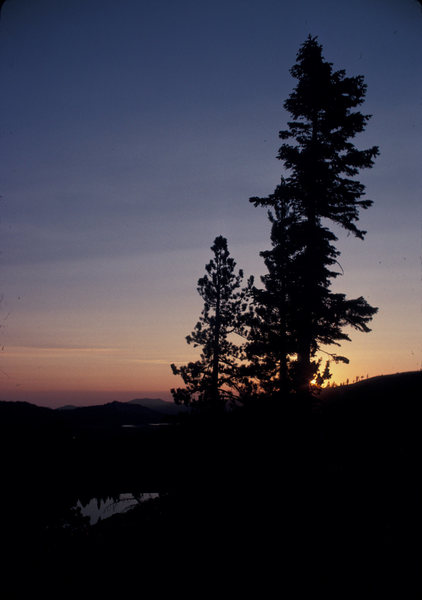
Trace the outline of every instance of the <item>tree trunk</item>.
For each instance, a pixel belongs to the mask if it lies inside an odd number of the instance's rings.
[[[313,373],[312,362],[312,348],[315,334],[314,329],[314,314],[313,305],[317,300],[317,289],[318,285],[315,280],[317,265],[315,264],[316,254],[316,240],[317,220],[316,215],[317,211],[315,194],[317,194],[317,179],[316,174],[318,170],[315,157],[317,153],[318,138],[317,134],[318,130],[318,118],[316,112],[313,116],[311,149],[314,153],[309,171],[308,189],[307,192],[308,198],[306,214],[307,224],[307,240],[305,252],[304,293],[302,324],[302,333],[299,340],[298,355],[298,363],[299,391],[308,392]]]
[[[217,296],[215,314],[215,325],[214,338],[213,359],[212,376],[211,389],[211,400],[215,408],[219,403],[219,371],[220,349],[220,340],[221,318],[221,301],[220,296],[221,292],[220,287],[220,283],[218,280],[217,289]]]

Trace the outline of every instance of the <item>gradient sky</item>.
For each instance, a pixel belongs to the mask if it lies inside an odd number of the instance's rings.
[[[278,136],[288,117],[281,105],[295,84],[288,72],[307,34],[318,35],[326,58],[350,75],[363,74],[369,90],[362,111],[373,115],[365,133],[355,141],[361,148],[379,144],[381,153],[373,169],[360,175],[375,206],[362,214],[361,226],[369,231],[364,243],[339,232],[343,275],[335,288],[356,297],[362,295],[379,309],[370,334],[356,334],[341,350],[352,362],[335,368],[335,381],[422,368],[422,68],[422,10],[416,0],[223,0],[36,0],[6,0],[0,20],[0,253],[0,348],[0,399],[29,401],[50,406],[124,400],[147,394],[169,398],[169,388],[180,383],[168,365],[196,358],[197,353],[184,342],[203,307],[195,285],[210,257],[210,247],[217,234],[227,236],[231,253],[246,275],[266,272],[258,251],[269,248],[269,226],[264,209],[254,208],[247,198],[271,193],[279,181],[283,165],[275,158],[280,143]]]

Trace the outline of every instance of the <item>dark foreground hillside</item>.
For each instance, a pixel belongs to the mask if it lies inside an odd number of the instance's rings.
[[[127,591],[135,594],[169,592],[200,597],[210,594],[241,596],[246,592],[262,599],[287,592],[291,598],[322,591],[328,597],[380,597],[388,592],[411,599],[419,592],[420,554],[418,547],[420,518],[419,443],[421,372],[370,380],[321,394],[311,414],[309,404],[296,399],[253,405],[213,422],[185,416],[161,426],[123,427],[70,426],[68,421],[52,426],[46,415],[32,428],[3,428],[1,446],[5,467],[2,471],[2,519],[3,547],[8,549],[3,581],[13,585],[8,597],[24,598],[39,588],[45,597],[122,597]],[[91,526],[73,507],[80,498],[116,496],[123,492],[160,492],[159,498]]]
[[[420,508],[422,499],[420,473],[421,467],[422,371],[377,377],[348,386],[324,391],[312,416],[312,509],[313,513],[315,570],[320,576],[319,584],[331,590],[346,590],[350,588],[365,590],[378,597],[386,593],[408,598],[417,597],[421,591]]]

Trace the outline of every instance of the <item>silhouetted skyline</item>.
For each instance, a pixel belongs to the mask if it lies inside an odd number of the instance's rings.
[[[354,3],[306,0],[296,5],[278,0],[217,2],[125,2],[122,7],[107,1],[61,3],[45,0],[35,3],[9,0],[2,8],[0,26],[0,142],[2,149],[0,195],[1,272],[0,398],[15,399],[48,390],[48,396],[89,391],[119,400],[168,389],[176,384],[169,365],[197,358],[183,338],[194,325],[201,304],[195,289],[215,236],[226,235],[235,262],[249,275],[259,276],[266,270],[258,252],[269,247],[269,226],[265,214],[251,208],[248,197],[266,195],[279,182],[278,131],[285,127],[287,116],[281,105],[294,85],[289,73],[299,46],[309,33],[318,36],[328,60],[351,75],[363,74],[368,87],[365,112],[374,115],[358,145],[380,145],[380,155],[375,167],[362,178],[375,205],[360,220],[368,233],[364,243],[339,233],[343,276],[338,286],[352,296],[362,294],[380,310],[368,336],[354,336],[344,349],[352,362],[333,375],[338,382],[361,375],[420,369],[422,363],[421,330],[421,245],[420,158],[422,126],[422,87],[419,62],[422,46],[422,16],[418,2],[363,0]]]

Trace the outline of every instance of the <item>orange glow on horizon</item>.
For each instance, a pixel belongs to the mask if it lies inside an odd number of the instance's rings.
[[[92,328],[86,327],[86,336],[93,344],[64,345],[55,341],[62,334],[59,329],[53,344],[52,334],[47,343],[38,345],[5,345],[0,355],[0,400],[22,400],[44,404],[55,403],[72,403],[72,393],[79,403],[89,403],[94,398],[96,402],[133,398],[153,394],[171,400],[170,389],[182,385],[182,380],[171,373],[170,363],[183,364],[198,358],[199,352],[186,344],[185,337],[196,320],[197,308],[188,311],[183,320],[168,322],[159,319],[160,306],[156,315],[140,333],[129,323],[134,315],[128,315],[126,325],[119,330],[119,337],[114,331],[97,331],[95,321]],[[340,351],[350,359],[350,364],[331,362],[332,378],[328,381],[330,385],[356,381],[356,377],[363,378],[399,372],[420,370],[421,364],[419,332],[412,322],[407,323],[405,313],[402,316],[400,336],[397,335],[398,322],[393,327],[387,311],[378,315],[374,321],[373,331],[368,334],[351,333],[352,342],[344,343]],[[108,346],[103,343],[105,339],[112,339],[115,344]],[[13,322],[9,319],[7,332],[12,330]],[[61,402],[58,398],[65,398],[66,402]]]

